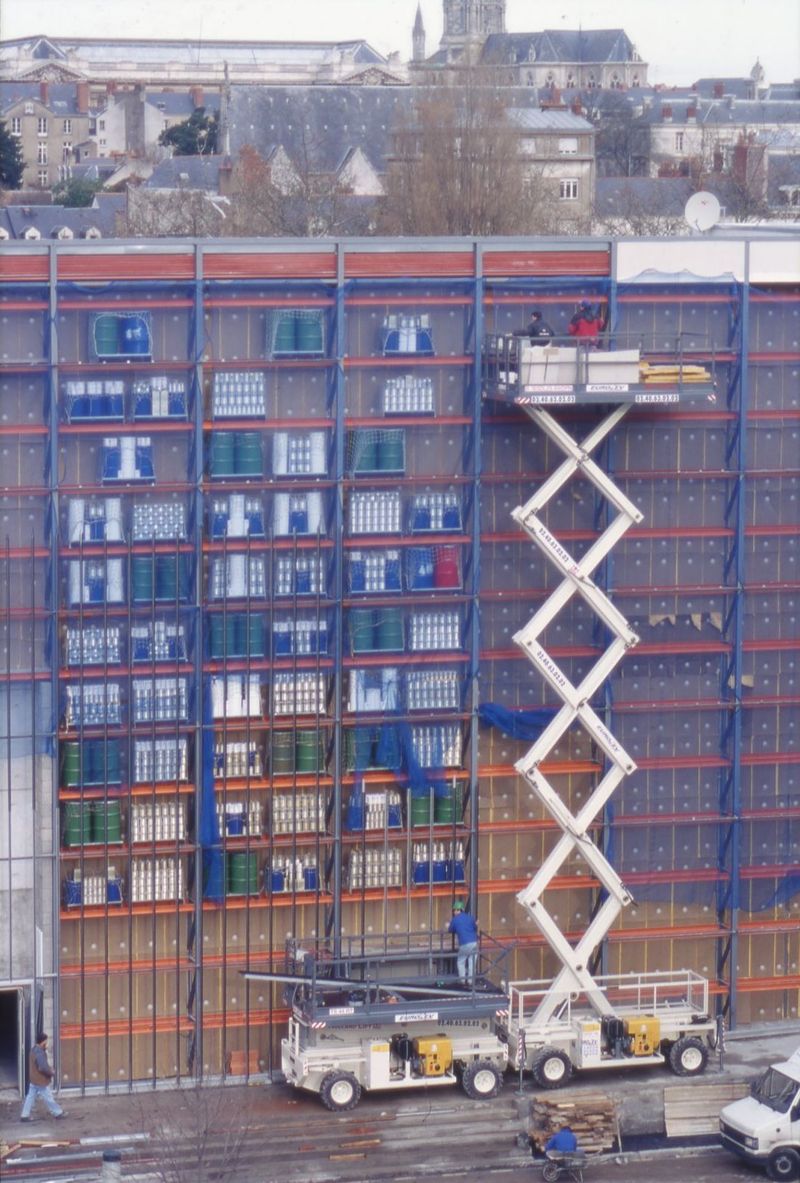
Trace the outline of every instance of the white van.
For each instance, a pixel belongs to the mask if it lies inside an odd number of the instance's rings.
[[[765,1168],[770,1180],[800,1180],[800,1047],[788,1060],[771,1066],[751,1085],[751,1094],[726,1106],[720,1114],[720,1130],[722,1145],[751,1163]]]

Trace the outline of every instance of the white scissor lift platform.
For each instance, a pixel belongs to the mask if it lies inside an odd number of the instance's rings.
[[[513,638],[564,704],[517,766],[562,833],[536,874],[517,897],[562,965],[553,981],[511,981],[506,1035],[511,1066],[529,1069],[540,1087],[555,1088],[569,1080],[573,1070],[668,1062],[673,1071],[686,1077],[703,1071],[717,1034],[717,1022],[709,1012],[709,981],[692,971],[593,976],[588,966],[623,908],[632,902],[631,895],[589,832],[622,779],[637,768],[590,703],[638,636],[591,576],[629,528],[643,519],[640,511],[591,456],[634,405],[651,404],[660,409],[687,401],[715,401],[713,371],[676,365],[673,378],[649,390],[643,382],[591,383],[601,355],[607,372],[616,374],[613,351],[587,354],[573,362],[574,373],[560,374],[558,385],[529,381],[524,369],[527,355],[539,352],[525,347],[509,362],[507,345],[489,337],[484,352],[484,396],[520,407],[566,457],[526,504],[514,510],[512,515],[557,571],[561,580],[534,616]],[[581,596],[611,636],[607,649],[578,685],[574,685],[540,641],[543,633],[575,595]],[[582,557],[576,560],[540,517],[544,508],[575,475],[589,481],[607,501],[611,510],[608,525]],[[574,723],[583,728],[605,758],[605,771],[580,810],[573,814],[541,770],[543,764]],[[576,852],[583,857],[602,890],[601,901],[581,938],[572,945],[542,901],[544,894],[566,860]],[[547,408],[554,405],[591,404],[602,408],[602,418],[583,439],[575,439]],[[510,370],[515,359],[519,366],[519,382]],[[627,350],[623,366],[631,365]]]

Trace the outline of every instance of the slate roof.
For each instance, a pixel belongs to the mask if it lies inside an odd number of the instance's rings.
[[[546,110],[511,108],[510,113],[512,120],[523,128],[530,130],[576,132],[583,132],[594,131],[594,126],[586,119],[568,110]]]
[[[291,160],[296,161],[308,154],[314,172],[333,172],[339,168],[351,149],[359,147],[377,172],[385,171],[390,134],[398,117],[411,109],[413,91],[406,87],[362,86],[322,86],[281,87],[232,86],[228,115],[231,154],[235,157],[244,145],[250,144],[266,158],[277,145],[282,145]]]
[[[125,195],[104,195],[97,200],[96,206],[89,207],[71,208],[55,205],[10,205],[0,209],[0,226],[7,230],[11,238],[22,239],[28,228],[35,227],[43,240],[55,238],[62,227],[70,227],[75,238],[81,238],[86,230],[92,228],[99,229],[105,238],[115,235],[115,220],[117,214],[125,211]]]
[[[0,85],[0,113],[6,112],[20,102],[38,102],[59,117],[67,117],[88,114],[78,110],[77,101],[78,92],[76,83],[48,83],[48,96],[46,100],[42,99],[39,82],[2,81]]]
[[[168,91],[147,92],[145,99],[147,104],[155,107],[166,116],[188,119],[196,109],[191,94]],[[204,93],[202,105],[207,113],[218,111],[220,106],[220,99],[218,94],[212,92]]]
[[[585,30],[584,31],[550,30],[531,33],[494,33],[487,37],[481,52],[481,61],[485,64],[512,65],[535,61],[539,64],[554,63],[607,63],[641,61],[630,39],[622,29]]]
[[[779,102],[766,100],[743,101],[722,99],[693,102],[682,99],[676,100],[666,95],[661,97],[645,110],[642,117],[645,122],[664,123],[662,107],[672,107],[672,123],[682,123],[687,121],[687,108],[694,105],[697,110],[697,123],[706,125],[775,124],[800,124],[800,101],[785,101]]]
[[[690,178],[608,177],[598,177],[596,182],[595,201],[595,213],[598,218],[618,216],[625,216],[626,210],[636,209],[654,216],[674,216],[682,214],[687,200],[696,189]]]
[[[152,189],[178,189],[183,188],[214,193],[219,193],[219,177],[221,166],[230,160],[226,156],[220,154],[200,156],[176,156],[165,159],[158,163],[149,178],[144,183],[144,187]]]

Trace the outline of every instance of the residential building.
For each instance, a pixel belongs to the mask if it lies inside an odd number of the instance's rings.
[[[88,88],[85,83],[13,82],[0,82],[0,116],[5,122],[8,130],[19,144],[24,162],[23,187],[45,189],[60,181],[68,179],[73,165],[79,159],[79,146],[87,140],[90,123]]]

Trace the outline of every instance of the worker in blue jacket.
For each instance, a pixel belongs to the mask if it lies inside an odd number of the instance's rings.
[[[469,985],[474,978],[478,952],[479,934],[475,920],[467,910],[460,899],[453,902],[452,910],[453,914],[447,930],[450,933],[455,935],[458,946],[457,960],[458,974],[462,984]]]
[[[577,1149],[577,1138],[567,1123],[563,1123],[556,1133],[551,1136],[544,1146],[545,1154],[549,1151],[554,1151],[562,1153],[574,1153]]]

